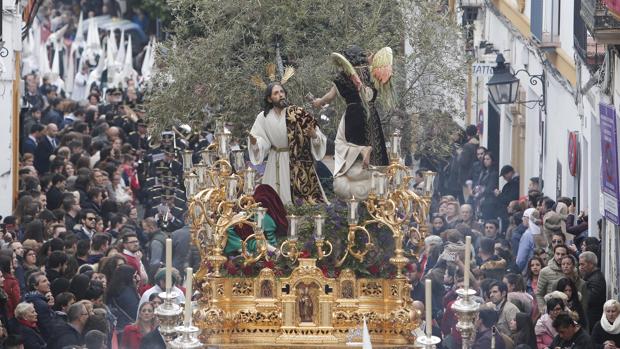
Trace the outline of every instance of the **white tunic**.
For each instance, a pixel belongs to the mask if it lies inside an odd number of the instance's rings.
[[[287,130],[286,123],[286,109],[282,110],[279,115],[272,108],[265,118],[262,112],[258,115],[250,132],[252,136],[256,138],[257,142],[253,146],[248,140],[249,152],[249,156],[252,164],[257,165],[261,164],[268,153],[268,157],[266,167],[262,180],[262,184],[268,184],[278,193],[283,203],[288,204],[292,202],[291,189]],[[312,154],[317,161],[324,157],[326,150],[326,137],[317,126],[315,129],[317,137],[311,141],[311,150]]]

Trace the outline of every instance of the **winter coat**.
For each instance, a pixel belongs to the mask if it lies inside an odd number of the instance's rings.
[[[537,349],[543,349],[549,347],[554,338],[557,334],[557,332],[552,325],[553,320],[550,318],[549,314],[545,314],[540,317],[536,323],[535,327],[535,331],[537,344]]]
[[[7,304],[7,315],[8,319],[14,318],[14,311],[21,298],[20,288],[18,280],[11,274],[4,274],[5,280],[3,286],[3,288],[6,293],[8,297]]]
[[[37,319],[41,333],[44,339],[49,340],[51,335],[54,331],[53,326],[57,319],[57,314],[49,307],[46,297],[37,291],[31,291],[26,294],[24,298],[24,302],[32,303],[34,307],[37,314]]]
[[[536,298],[540,312],[543,313],[546,305],[544,298],[545,295],[555,290],[556,285],[558,280],[564,277],[564,275],[561,269],[561,266],[556,263],[555,259],[551,259],[548,263],[548,265],[541,270],[539,276],[537,285]],[[604,303],[604,297],[603,300]]]
[[[38,328],[39,327],[30,327],[23,324],[19,322],[15,318],[15,327],[14,332],[22,337],[24,344],[24,349],[43,349],[47,348],[47,343],[43,338]]]
[[[139,298],[137,291],[129,287],[124,287],[116,297],[111,297],[106,301],[113,314],[117,317],[117,329],[124,329],[128,325],[136,321],[135,316],[138,310]]]
[[[606,281],[602,272],[598,269],[584,277],[584,279],[588,292],[587,304],[585,304],[586,311],[586,315],[588,322],[591,326],[601,319],[603,312],[603,306],[606,300]]]
[[[557,347],[562,348],[585,349],[589,349],[593,346],[591,338],[583,328],[579,328],[575,334],[572,338],[568,340],[563,340],[557,334],[549,346],[551,348],[555,348]]]
[[[84,344],[83,335],[79,332],[72,326],[68,323],[64,322],[59,322],[54,329],[54,333],[50,341],[50,349],[61,349],[67,346],[80,346]]]
[[[620,345],[620,334],[611,334],[606,332],[601,326],[599,320],[593,327],[591,337],[595,349],[603,349],[603,343],[609,340],[613,341],[616,346]]]
[[[135,324],[132,324],[125,326],[122,338],[120,347],[127,349],[139,349],[143,336],[140,330],[139,325]]]

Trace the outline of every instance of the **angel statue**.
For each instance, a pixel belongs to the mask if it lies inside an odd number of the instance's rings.
[[[347,106],[338,127],[335,144],[334,192],[342,199],[348,199],[353,196],[364,200],[368,195],[371,176],[368,166],[387,166],[389,161],[386,146],[379,115],[375,103],[378,98],[384,99],[388,108],[393,106],[391,90],[392,62],[392,50],[387,46],[370,57],[358,46],[354,45],[346,49],[343,53],[331,53],[332,62],[340,68],[340,72],[333,81],[333,86],[323,97],[314,99],[312,103],[314,107],[319,108],[335,99],[338,95],[344,98]]]

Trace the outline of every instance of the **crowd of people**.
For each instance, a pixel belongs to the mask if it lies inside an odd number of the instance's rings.
[[[185,266],[199,267],[198,251],[191,247],[189,229],[184,223],[185,197],[178,151],[190,138],[183,138],[184,129],[163,132],[156,143],[148,132],[142,100],[143,86],[128,78],[121,87],[93,84],[82,98],[72,98],[51,76],[24,71],[23,107],[20,116],[20,148],[19,193],[14,214],[4,217],[0,245],[0,334],[5,348],[164,348],[154,311],[162,301],[158,294],[164,290],[163,256],[166,237],[173,238],[174,285],[180,303],[184,302],[182,283]],[[425,296],[423,279],[433,280],[432,322],[433,332],[442,338],[441,348],[459,348],[462,341],[456,328],[456,316],[452,308],[467,272],[481,304],[474,347],[488,349],[493,341],[496,348],[587,348],[620,349],[620,302],[606,299],[606,281],[600,270],[601,256],[599,239],[588,236],[589,224],[587,214],[577,212],[573,198],[545,196],[542,179],[530,177],[527,195],[520,196],[520,176],[510,164],[497,169],[496,156],[479,144],[475,125],[455,137],[452,156],[441,169],[422,255],[406,267],[415,307],[423,311]],[[66,23],[70,5],[52,2],[42,23],[51,33]],[[120,12],[115,0],[98,3],[86,1],[81,4],[92,15]],[[191,141],[193,150],[201,150],[213,140],[212,130],[207,126]],[[465,265],[465,237],[471,237],[473,252],[472,265]],[[285,214],[273,215],[273,231],[283,230]],[[423,168],[417,169],[414,186],[423,187]],[[147,22],[139,11],[135,20]],[[278,199],[277,211],[285,211]],[[506,184],[499,188],[500,176]],[[239,248],[230,242],[231,251]]]
[[[0,246],[0,341],[5,348],[165,348],[154,310],[163,301],[158,297],[165,287],[163,264],[166,237],[172,238],[174,253],[173,283],[181,286],[184,276],[181,272],[188,266],[198,267],[197,250],[190,248],[190,233],[183,221],[185,195],[181,187],[181,165],[173,156],[182,141],[171,131],[162,133],[159,143],[152,140],[147,131],[143,101],[144,85],[130,78],[117,87],[97,80],[82,93],[66,91],[53,74],[37,71],[22,71],[24,86],[20,125],[19,191],[14,212],[3,219]],[[39,10],[37,19],[43,37],[69,24],[64,34],[66,44],[73,41],[80,10],[88,17],[108,14],[119,17],[121,11],[117,1],[46,1]],[[149,30],[148,18],[136,8],[122,15]],[[183,288],[175,286],[179,303],[184,303]],[[82,66],[86,75],[96,67]]]
[[[607,288],[604,276],[600,269],[601,257],[600,241],[596,238],[588,236],[588,218],[586,213],[577,214],[574,199],[565,197],[551,198],[544,194],[542,181],[538,178],[529,179],[527,195],[519,197],[520,177],[511,165],[504,165],[498,173],[494,155],[479,144],[475,127],[470,125],[458,139],[452,157],[439,177],[429,236],[425,240],[425,249],[420,259],[409,266],[408,276],[412,284],[412,298],[417,302],[425,300],[423,279],[432,279],[433,332],[444,339],[441,345],[445,348],[461,348],[461,339],[456,328],[457,319],[451,307],[457,297],[456,290],[462,287],[465,273],[473,280],[471,287],[477,291],[480,312],[476,322],[475,348],[490,348],[493,336],[496,348],[549,349],[562,348],[595,348],[614,349],[620,347],[620,303],[613,299],[606,301]],[[471,265],[465,265],[465,239],[471,236],[473,257]],[[501,176],[505,183],[502,188],[497,187]]]

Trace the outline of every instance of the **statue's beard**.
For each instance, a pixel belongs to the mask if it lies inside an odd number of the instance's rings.
[[[278,101],[274,102],[274,107],[280,108],[284,108],[288,107],[289,104],[287,99],[285,98],[282,99]]]

